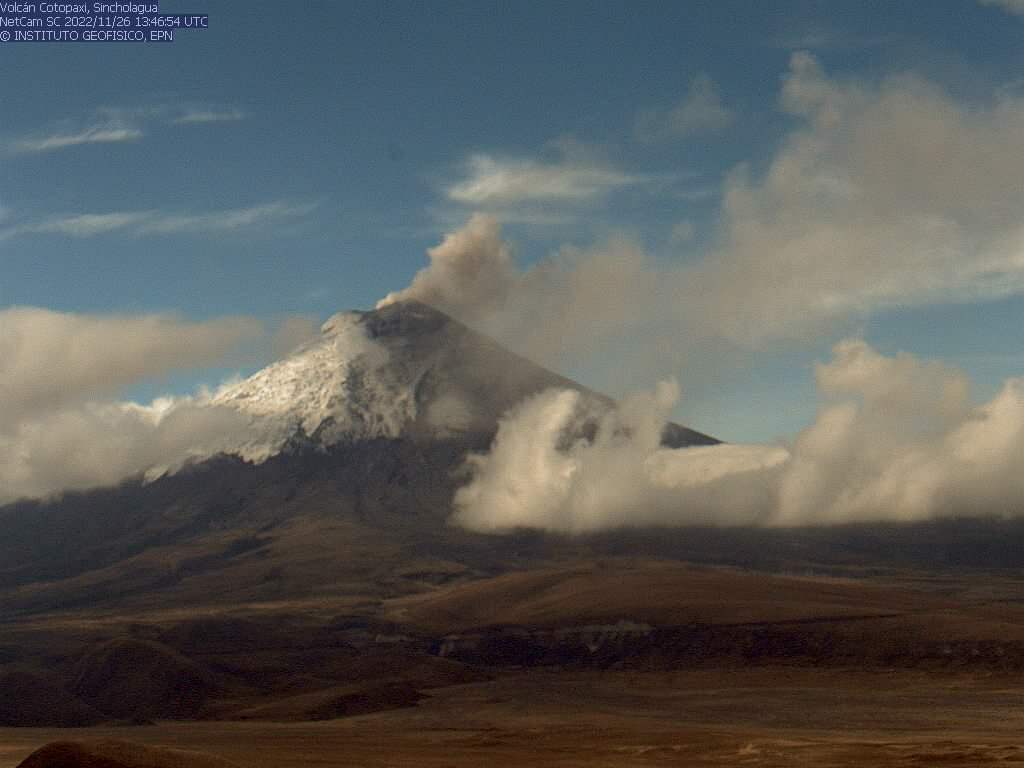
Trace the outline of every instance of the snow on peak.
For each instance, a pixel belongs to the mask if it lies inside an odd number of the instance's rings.
[[[328,445],[344,438],[396,437],[416,415],[414,388],[410,382],[400,380],[389,362],[389,350],[366,335],[363,313],[343,312],[333,316],[323,324],[321,337],[304,345],[286,358],[259,371],[245,380],[223,387],[213,398],[212,404],[231,407],[251,417],[254,435],[251,444],[243,447],[241,453],[252,459],[262,459],[277,452],[299,429]]]
[[[445,438],[493,431],[502,415],[529,396],[551,388],[580,390],[579,385],[513,354],[494,341],[470,329],[437,310],[412,300],[368,312],[339,312],[323,323],[321,335],[286,357],[242,381],[223,386],[211,399],[211,405],[231,408],[249,418],[252,438],[235,452],[257,462],[279,453],[292,438],[303,434],[323,446],[368,438],[416,437]],[[713,439],[671,424],[666,438],[671,445],[714,443]],[[598,407],[610,407],[612,401],[587,391]]]

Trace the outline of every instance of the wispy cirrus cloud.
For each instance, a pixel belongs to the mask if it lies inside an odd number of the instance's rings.
[[[174,234],[196,232],[226,232],[282,220],[299,218],[307,215],[317,208],[317,203],[295,203],[283,201],[278,201],[255,206],[217,211],[212,213],[176,215],[159,212],[139,225],[139,234]]]
[[[507,205],[530,202],[579,202],[600,198],[617,189],[638,183],[643,179],[601,164],[572,159],[550,162],[521,158],[501,158],[486,154],[474,154],[466,162],[466,176],[446,189],[446,195],[451,201],[472,206]]]
[[[132,107],[105,106],[96,109],[88,117],[64,120],[25,135],[8,138],[2,145],[9,154],[42,154],[90,144],[112,144],[137,141],[145,137],[148,128],[154,124],[191,125],[242,121],[248,116],[243,110],[234,106],[193,103]]]
[[[127,228],[140,223],[155,212],[116,212],[103,214],[76,214],[52,218],[41,222],[15,227],[0,233],[0,237],[32,233],[55,233],[78,237],[89,237]]]
[[[135,141],[143,137],[141,128],[122,122],[99,122],[76,129],[58,129],[14,140],[9,145],[9,149],[16,154],[49,152],[87,144],[116,143]]]
[[[135,236],[188,234],[228,232],[265,225],[274,222],[301,218],[312,212],[319,204],[276,201],[242,208],[225,209],[203,213],[177,213],[160,210],[126,211],[102,213],[83,213],[60,215],[14,225],[0,230],[0,240],[29,235],[55,234],[78,238],[86,238],[119,232]]]
[[[248,113],[236,104],[222,104],[207,102],[186,101],[171,103],[161,103],[139,106],[102,106],[95,110],[96,117],[101,119],[139,123],[149,122],[176,125],[239,121],[248,118]]]

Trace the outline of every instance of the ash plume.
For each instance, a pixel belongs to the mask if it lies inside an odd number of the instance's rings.
[[[382,303],[413,297],[447,312],[546,365],[566,365],[603,355],[614,366],[644,364],[645,383],[677,373],[685,361],[691,372],[704,365],[718,365],[733,349],[743,353],[773,341],[796,343],[849,333],[870,314],[891,308],[994,299],[1024,293],[1021,210],[1024,205],[1024,99],[1004,91],[967,105],[936,84],[914,73],[896,73],[872,82],[831,77],[813,55],[798,51],[781,81],[779,106],[795,123],[761,175],[741,163],[723,177],[718,225],[703,252],[692,246],[656,257],[625,236],[583,248],[567,246],[525,269],[516,265],[495,216],[479,212],[430,253],[430,263],[407,288],[390,294]],[[658,347],[659,355],[636,353]]]

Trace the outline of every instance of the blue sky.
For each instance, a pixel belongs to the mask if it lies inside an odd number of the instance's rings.
[[[177,313],[187,322],[241,315],[276,322],[293,314],[321,319],[342,308],[369,308],[427,264],[425,252],[481,209],[500,220],[517,262],[525,270],[568,245],[586,250],[623,238],[646,253],[654,269],[674,270],[715,263],[751,265],[736,221],[741,203],[722,204],[729,190],[746,190],[753,201],[741,208],[828,219],[836,209],[791,204],[780,162],[800,134],[823,142],[824,166],[857,181],[891,163],[894,193],[922,196],[905,216],[956,224],[947,240],[965,251],[937,260],[919,256],[920,289],[907,270],[877,270],[875,244],[839,257],[831,268],[875,276],[822,299],[849,308],[803,323],[816,309],[779,319],[779,306],[745,316],[743,329],[728,320],[699,332],[684,320],[670,332],[660,324],[657,345],[702,335],[699,351],[666,358],[681,362],[610,375],[607,358],[566,362],[566,372],[618,393],[652,384],[651,375],[677,374],[685,394],[676,416],[704,430],[738,442],[795,433],[814,418],[813,365],[841,338],[857,334],[883,352],[906,351],[963,367],[975,380],[979,398],[1024,369],[1016,330],[1024,325],[1024,300],[1004,248],[963,279],[952,274],[968,250],[1013,242],[1012,211],[1000,210],[991,223],[978,211],[994,197],[1014,207],[997,178],[990,188],[955,164],[945,180],[963,193],[931,196],[936,179],[853,148],[828,125],[829,99],[841,100],[840,118],[867,131],[914,131],[877,116],[889,103],[922,103],[927,126],[951,114],[949,132],[938,131],[943,145],[963,150],[963,168],[978,166],[974,142],[992,135],[994,152],[1024,155],[1016,111],[1024,92],[1024,5],[1017,1],[556,3],[221,2],[205,4],[164,0],[163,11],[210,14],[210,30],[179,33],[173,45],[12,45],[0,46],[0,310],[23,305],[86,315]],[[189,389],[250,363],[236,359],[166,371],[124,386],[134,396]],[[788,230],[763,232],[765,265],[802,238]],[[906,232],[876,211],[845,221],[833,234],[860,225]],[[827,293],[828,272],[807,278],[807,291]],[[776,272],[732,271],[732,281],[763,280]],[[721,289],[721,302],[745,301],[731,289]],[[800,298],[799,278],[780,288]]]

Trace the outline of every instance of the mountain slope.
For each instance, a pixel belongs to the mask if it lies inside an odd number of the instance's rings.
[[[213,404],[237,409],[251,416],[257,437],[241,451],[242,455],[259,459],[275,453],[297,430],[320,445],[368,438],[409,436],[418,439],[493,434],[500,416],[527,397],[550,388],[568,388],[584,392],[590,401],[602,407],[611,407],[612,401],[519,356],[441,312],[418,302],[406,301],[368,312],[337,313],[323,325],[321,335],[285,359],[218,393]],[[674,446],[717,443],[713,438],[673,424],[666,432],[666,442]]]
[[[611,401],[519,357],[441,313],[419,304],[407,303],[372,312],[343,314],[326,323],[323,335],[283,361],[220,393],[220,401],[272,426],[260,438],[267,457],[257,463],[235,456],[213,457],[152,481],[135,478],[116,487],[0,507],[0,624],[18,615],[117,607],[129,611],[191,609],[200,604],[227,606],[298,599],[377,600],[420,591],[433,585],[583,558],[617,556],[725,563],[764,568],[859,570],[869,563],[903,567],[1020,567],[1022,521],[936,521],[913,526],[887,525],[785,530],[699,528],[615,531],[573,538],[521,530],[498,538],[469,532],[448,524],[453,494],[466,480],[459,472],[468,453],[487,449],[502,413],[525,397],[552,386],[577,388],[598,404]],[[711,438],[678,426],[669,428],[666,443],[713,442]]]
[[[507,547],[447,525],[453,493],[464,480],[458,473],[468,452],[487,450],[502,414],[531,395],[553,387],[579,389],[596,408],[612,407],[612,401],[514,354],[444,314],[417,302],[403,302],[376,311],[343,313],[328,319],[320,336],[285,359],[217,393],[215,405],[241,411],[250,418],[252,439],[234,456],[213,457],[157,479],[128,481],[117,487],[0,507],[0,612],[44,610],[154,597],[186,605],[197,598],[221,600],[265,599],[304,593],[328,583],[393,595],[415,587],[394,582],[393,568],[438,579],[447,574],[500,568],[540,557],[542,547],[509,541]],[[714,439],[673,424],[665,440],[674,445],[714,443]]]

